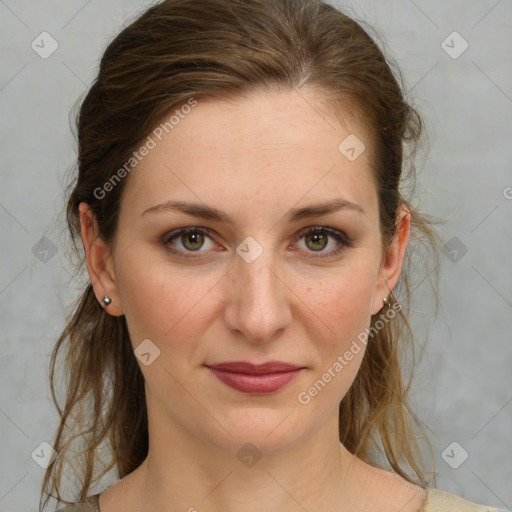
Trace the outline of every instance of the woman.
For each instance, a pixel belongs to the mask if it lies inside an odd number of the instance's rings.
[[[79,463],[80,502],[59,509],[67,512],[204,511],[308,510],[406,512],[492,510],[430,486],[424,476],[402,374],[401,356],[407,334],[409,240],[413,237],[436,249],[437,237],[429,219],[416,211],[402,189],[406,178],[413,178],[412,156],[421,134],[421,117],[405,100],[402,86],[376,45],[357,22],[323,2],[310,0],[167,0],[150,8],[117,36],[104,52],[98,77],[82,103],[78,119],[79,174],[71,189],[66,213],[73,241],[81,237],[90,281],[55,348],[51,364],[52,395],[57,354],[65,348],[68,377],[66,399],[54,445],[58,456],[45,474],[43,493],[51,481],[60,503],[63,478],[72,475],[64,463],[75,440],[85,440]],[[115,465],[120,481],[90,497],[90,486]],[[386,459],[382,464],[372,452],[380,447]],[[400,281],[403,294],[399,302],[393,293]],[[100,448],[111,455],[103,469]]]

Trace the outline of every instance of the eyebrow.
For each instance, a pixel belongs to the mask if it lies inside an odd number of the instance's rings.
[[[176,211],[199,218],[221,222],[233,226],[234,222],[227,213],[204,204],[170,200],[165,202],[151,207],[145,210],[141,215],[142,216],[149,212]],[[318,203],[298,208],[293,208],[286,214],[285,218],[290,222],[295,222],[301,219],[329,214],[342,210],[348,210],[357,212],[365,215],[364,209],[359,205],[350,201],[341,198],[337,198],[326,202]]]

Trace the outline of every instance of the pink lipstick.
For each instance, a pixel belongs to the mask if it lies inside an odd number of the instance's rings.
[[[300,372],[304,367],[293,365],[279,361],[272,361],[257,365],[248,362],[240,361],[229,362],[209,365],[206,365],[213,374],[225,384],[239,391],[246,393],[260,394],[271,393],[280,390],[297,377]]]

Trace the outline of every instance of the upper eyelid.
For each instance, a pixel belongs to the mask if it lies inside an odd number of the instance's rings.
[[[210,228],[205,227],[201,226],[186,226],[188,227],[178,228],[170,231],[164,234],[163,238],[167,238],[171,239],[176,236],[189,232],[200,231],[210,235],[215,235],[215,231]],[[324,225],[311,225],[300,229],[294,236],[295,237],[303,235],[311,231],[321,231],[323,230],[327,232],[333,231],[348,238],[344,231],[339,229]]]
[[[341,238],[338,242],[344,245],[350,245],[352,241],[343,230],[324,225],[311,225],[300,229],[293,237],[293,240],[299,240],[310,232],[323,232],[335,239],[337,234]],[[199,226],[187,226],[189,227],[180,228],[173,230],[165,234],[162,239],[166,245],[174,239],[189,232],[202,232],[214,240],[215,238],[214,231],[210,228]],[[185,251],[189,253],[194,251]],[[196,251],[200,253],[205,251]]]

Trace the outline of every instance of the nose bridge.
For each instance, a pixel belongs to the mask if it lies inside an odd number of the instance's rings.
[[[285,286],[279,277],[279,256],[275,254],[271,242],[271,236],[257,239],[248,236],[236,249],[238,256],[233,269],[233,290],[228,317],[231,328],[241,331],[251,341],[264,341],[271,338],[275,332],[285,327],[290,318],[290,314],[286,297]]]

